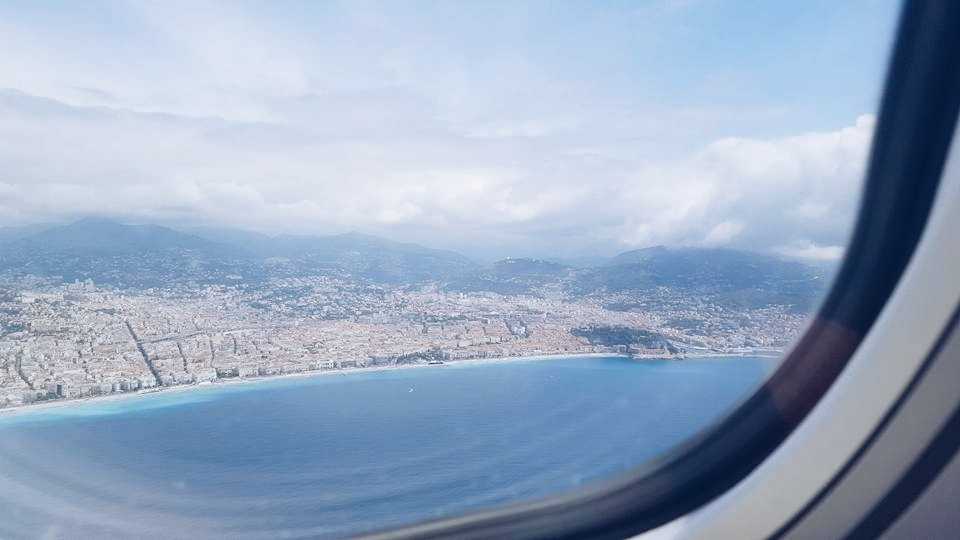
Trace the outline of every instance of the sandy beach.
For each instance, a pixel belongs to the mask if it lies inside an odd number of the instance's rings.
[[[71,399],[60,399],[0,409],[0,418],[25,413],[65,408],[73,408],[89,404],[131,400],[157,394],[169,394],[188,392],[231,385],[251,385],[264,382],[300,378],[336,376],[350,376],[355,374],[447,366],[451,365],[462,366],[482,365],[503,363],[554,360],[561,358],[617,357],[630,358],[640,361],[649,360],[666,360],[681,361],[685,358],[715,358],[745,356],[774,359],[782,356],[769,351],[758,351],[750,353],[722,353],[708,352],[688,354],[683,357],[646,355],[641,356],[618,353],[563,353],[469,359],[449,361],[442,364],[410,364],[386,366],[377,366],[330,370],[317,370],[277,375],[220,379],[215,382],[187,384],[157,387],[145,390]]]
[[[134,399],[152,395],[180,393],[231,385],[250,385],[264,382],[298,378],[336,376],[349,376],[355,374],[434,367],[449,365],[473,365],[523,361],[535,361],[556,359],[562,357],[598,357],[627,356],[614,353],[559,353],[524,356],[468,359],[447,362],[443,364],[409,364],[386,366],[377,366],[330,370],[315,370],[277,375],[220,379],[215,382],[161,386],[139,391],[119,393],[70,399],[59,399],[0,409],[0,417],[38,411],[48,411],[54,409],[77,407],[93,403],[103,403]]]

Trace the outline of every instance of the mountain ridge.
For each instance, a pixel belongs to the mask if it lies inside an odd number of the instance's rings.
[[[179,230],[159,225],[131,225],[104,218],[87,218],[65,225],[55,225],[0,244],[0,271],[16,275],[34,274],[65,279],[90,279],[108,285],[138,287],[185,283],[255,283],[273,277],[327,275],[393,286],[412,286],[434,283],[451,292],[488,292],[506,295],[564,295],[574,297],[623,294],[650,295],[663,288],[727,303],[741,303],[752,307],[780,303],[808,308],[824,286],[817,268],[770,255],[734,249],[656,246],[623,252],[594,267],[575,267],[532,257],[509,257],[484,266],[459,253],[355,232],[323,236],[297,235],[270,235],[233,229]]]

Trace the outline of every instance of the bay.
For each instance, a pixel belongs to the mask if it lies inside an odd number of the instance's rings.
[[[772,358],[726,357],[639,361],[612,356],[455,363],[390,371],[342,373],[207,387],[33,411],[0,418],[0,538],[72,538],[109,537],[221,538],[338,537],[576,490],[589,482],[622,473],[664,453],[716,421],[757,387],[777,364]]]

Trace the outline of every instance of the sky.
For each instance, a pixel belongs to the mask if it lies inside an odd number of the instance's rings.
[[[327,234],[357,231],[459,251],[479,258],[600,256],[660,244],[741,248],[818,261],[840,258],[854,218],[899,4],[886,0],[780,2],[705,0],[652,0],[632,2],[414,1],[138,2],[6,1],[0,12],[0,226],[61,222],[96,215],[137,223],[240,228],[270,233]]]

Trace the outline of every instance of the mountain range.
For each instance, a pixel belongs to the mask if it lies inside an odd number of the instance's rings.
[[[486,266],[453,251],[441,250],[355,233],[325,236],[270,235],[229,229],[204,229],[178,230],[156,225],[131,225],[100,218],[86,218],[71,224],[0,230],[0,273],[10,276],[31,274],[68,281],[90,279],[101,285],[138,288],[167,286],[186,283],[207,284],[226,283],[255,285],[269,278],[326,275],[392,286],[414,286],[433,282],[449,292],[492,292],[502,294],[540,294],[551,293],[579,296],[630,292],[651,293],[663,289],[709,297],[714,301],[751,307],[782,303],[805,310],[824,288],[824,270],[764,254],[728,249],[652,247],[625,252],[591,267],[575,267],[538,259],[508,258]]]

